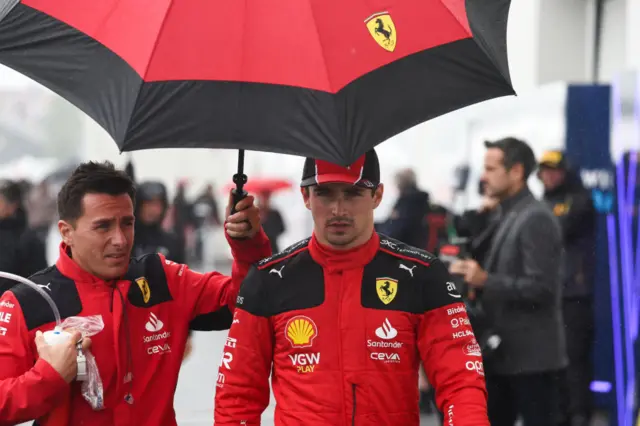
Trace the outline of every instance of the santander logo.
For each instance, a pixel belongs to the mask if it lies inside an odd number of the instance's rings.
[[[164,325],[162,321],[158,319],[154,313],[150,313],[149,320],[145,325],[146,330],[150,332],[156,332],[160,331],[163,327]]]
[[[387,317],[381,327],[377,328],[375,332],[376,336],[382,339],[389,340],[395,338],[398,334],[398,332],[391,324]]]

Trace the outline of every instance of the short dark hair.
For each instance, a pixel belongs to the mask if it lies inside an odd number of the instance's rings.
[[[81,217],[83,213],[83,199],[86,194],[100,194],[117,195],[128,194],[135,205],[135,185],[129,176],[123,171],[116,169],[114,165],[108,161],[103,162],[89,162],[80,164],[72,173],[59,192],[57,200],[58,212],[60,219],[67,221],[74,221]]]
[[[526,181],[537,166],[535,155],[530,146],[525,142],[519,139],[512,137],[508,137],[495,141],[485,141],[485,146],[487,149],[492,148],[500,149],[504,155],[503,164],[508,171],[516,164],[522,164],[524,172],[523,180]]]
[[[11,180],[8,180],[0,182],[0,195],[9,203],[13,203],[22,204],[23,191],[19,183]]]

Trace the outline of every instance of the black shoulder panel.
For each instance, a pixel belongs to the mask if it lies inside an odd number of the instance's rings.
[[[418,261],[427,265],[437,259],[436,256],[424,250],[419,249],[396,240],[381,234],[380,235],[380,249],[398,257]]]
[[[431,254],[389,238],[381,236],[381,248],[372,262],[365,267],[362,286],[362,306],[368,308],[386,310],[396,310],[419,314],[445,305],[462,302],[462,298],[458,293],[447,269],[441,261]]]
[[[267,317],[294,310],[305,309],[319,306],[324,302],[325,292],[323,269],[320,265],[314,262],[307,250],[302,249],[307,246],[301,244],[289,252],[287,256],[264,263],[264,267],[253,267],[245,279],[240,290],[237,306],[255,315]]]
[[[311,239],[310,237],[293,244],[280,252],[275,254],[270,257],[263,259],[257,263],[258,269],[264,269],[270,265],[275,264],[293,255],[297,252],[303,250],[307,248]]]
[[[156,254],[148,254],[131,260],[125,279],[131,281],[131,285],[128,294],[128,299],[132,305],[137,307],[146,308],[166,302],[172,301],[173,298],[170,292],[164,268],[160,257]]]
[[[78,315],[82,310],[82,304],[75,283],[70,279],[62,275],[54,265],[33,275],[29,279],[35,283],[52,298],[58,308],[62,320],[68,317]],[[37,291],[26,285],[21,283],[13,287],[10,291],[14,294],[22,309],[27,329],[32,330],[50,322],[54,322],[55,318],[51,308],[47,302]]]
[[[365,266],[363,275],[361,297],[362,306],[366,308],[385,310],[393,310],[414,313],[420,313],[424,312],[420,298],[422,285],[421,280],[422,271],[417,270],[428,268],[421,262],[412,262],[395,256],[381,249],[369,264]]]
[[[456,287],[453,279],[444,263],[440,260],[436,258],[425,271],[423,281],[424,282],[422,299],[425,312],[455,303],[462,303],[463,299]]]

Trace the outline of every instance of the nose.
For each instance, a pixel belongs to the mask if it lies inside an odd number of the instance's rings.
[[[343,196],[337,196],[332,200],[331,205],[331,211],[334,216],[340,216],[344,214],[344,207],[345,205]]]
[[[125,246],[127,241],[125,234],[121,228],[117,227],[116,227],[112,235],[111,241],[114,246]]]

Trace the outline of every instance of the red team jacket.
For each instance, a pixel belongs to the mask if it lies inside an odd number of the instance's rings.
[[[101,315],[105,328],[92,338],[92,348],[104,387],[104,410],[94,411],[81,395],[78,381],[69,386],[47,362],[38,359],[34,341],[36,330],[51,330],[54,325],[51,310],[44,299],[32,289],[22,284],[5,293],[0,300],[0,425],[18,423],[38,418],[39,425],[48,426],[54,422],[46,415],[60,405],[65,395],[71,395],[69,425],[114,426],[171,426],[176,425],[173,400],[190,324],[194,329],[227,329],[230,325],[238,289],[251,264],[271,254],[270,243],[262,231],[253,241],[229,240],[235,258],[231,278],[215,272],[201,274],[154,254],[132,260],[127,275],[117,282],[104,282],[82,270],[67,254],[66,248],[62,246],[57,264],[30,278],[50,294],[60,309],[62,317]]]
[[[274,257],[263,261],[250,271],[241,288],[219,371],[215,403],[215,426],[259,425],[261,414],[270,401],[269,378],[271,374],[276,403],[275,423],[279,426],[419,425],[418,365],[423,362],[429,381],[436,388],[437,404],[444,414],[446,425],[488,426],[484,373],[480,348],[474,337],[464,306],[444,264],[429,254],[375,233],[366,245],[347,252],[335,252],[322,246],[313,238],[300,242]]]

